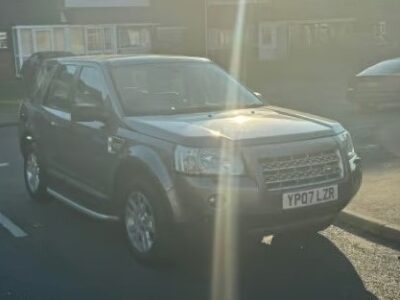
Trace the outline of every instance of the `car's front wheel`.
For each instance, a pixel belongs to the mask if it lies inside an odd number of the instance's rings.
[[[38,156],[35,144],[30,144],[27,148],[25,152],[24,159],[24,175],[25,183],[27,190],[29,194],[34,200],[41,201],[47,199],[47,184],[45,176],[45,171],[43,166]]]
[[[149,179],[136,179],[125,187],[124,196],[124,210],[122,216],[123,218],[124,228],[129,246],[134,256],[141,261],[152,263],[164,262],[171,259],[171,248],[174,237],[172,230],[171,221],[163,198]]]

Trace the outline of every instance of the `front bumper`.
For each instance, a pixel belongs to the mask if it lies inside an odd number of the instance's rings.
[[[192,224],[196,227],[205,228],[213,227],[216,219],[220,213],[219,209],[226,211],[231,209],[231,213],[235,215],[237,226],[242,230],[263,235],[306,228],[313,228],[317,230],[331,224],[336,216],[350,201],[360,188],[362,178],[361,165],[359,157],[355,157],[346,163],[346,175],[338,182],[329,184],[338,184],[339,200],[306,207],[287,210],[282,209],[282,197],[283,191],[268,192],[258,185],[257,181],[251,178],[245,177],[232,178],[227,189],[222,193],[218,178],[177,175],[175,189],[175,194],[182,206],[182,214],[180,220],[175,220],[179,223],[185,223],[190,230]],[[214,205],[208,200],[214,196],[221,204]],[[305,188],[307,189],[321,187],[321,184]]]

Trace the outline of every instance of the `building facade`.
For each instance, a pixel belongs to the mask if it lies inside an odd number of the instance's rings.
[[[0,80],[14,78],[16,73],[14,55],[14,41],[12,37],[12,27],[21,24],[37,25],[54,24],[59,23],[62,4],[61,0],[9,0],[0,0]]]
[[[389,48],[398,49],[400,38],[398,30],[400,6],[399,0],[198,0],[4,0],[0,0],[0,79],[15,77],[24,61],[35,51],[62,50],[84,55],[95,54],[159,53],[208,56],[228,69],[233,49],[240,47],[242,67],[243,72],[271,61],[283,60],[289,57],[309,54],[312,57],[316,51],[321,53],[355,51],[359,49]]]
[[[1,0],[0,19],[0,79],[13,78],[19,71],[23,63],[32,53],[40,51],[69,51],[78,55],[155,53],[178,54],[205,56],[204,1],[192,0],[53,0],[23,0],[19,1],[7,0]]]

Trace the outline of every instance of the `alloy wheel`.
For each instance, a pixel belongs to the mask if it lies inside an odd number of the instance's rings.
[[[139,252],[143,254],[150,252],[154,246],[155,238],[155,222],[153,210],[147,197],[142,192],[136,191],[129,195],[126,205],[125,214],[125,224],[129,240],[133,247]]]
[[[29,188],[32,193],[36,193],[38,191],[40,184],[40,168],[37,157],[34,153],[29,153],[27,157],[25,175],[26,175],[27,183]]]

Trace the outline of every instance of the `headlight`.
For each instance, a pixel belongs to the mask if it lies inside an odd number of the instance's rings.
[[[181,146],[177,146],[175,153],[175,167],[176,171],[192,175],[242,175],[244,171],[244,166],[240,155],[234,154],[224,155],[221,149],[213,148],[192,148]]]
[[[339,140],[342,146],[346,153],[348,160],[356,155],[352,139],[350,133],[347,131],[344,132],[338,135]]]

